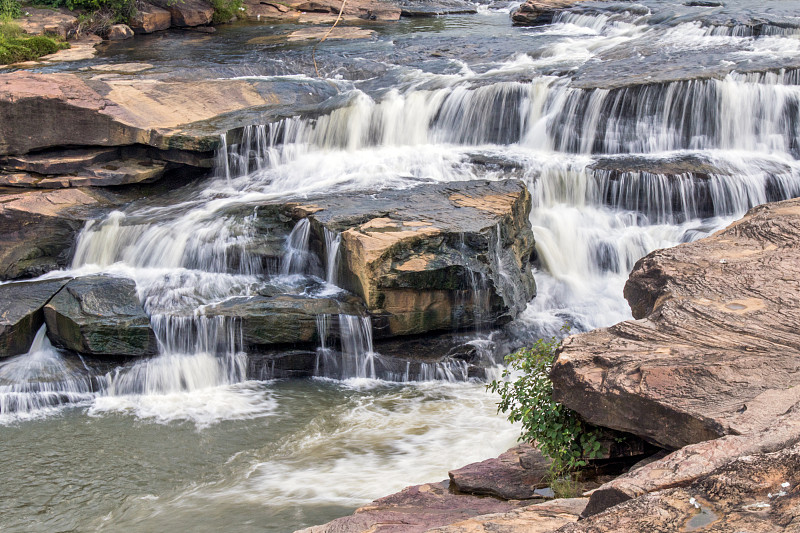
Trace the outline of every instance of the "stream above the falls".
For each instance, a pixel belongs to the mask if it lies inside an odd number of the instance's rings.
[[[286,43],[283,38],[295,25],[222,25],[214,35],[172,31],[105,45],[96,59],[41,68],[45,71],[79,70],[135,62],[149,65],[134,74],[98,74],[196,80],[235,77],[297,78],[333,89],[336,95],[318,109],[269,124],[253,125],[217,159],[214,175],[164,195],[132,203],[86,226],[80,236],[71,269],[45,277],[106,273],[133,279],[159,340],[160,354],[152,359],[112,366],[84,361],[53,349],[42,331],[28,354],[0,361],[0,473],[9,494],[0,501],[0,531],[288,531],[328,521],[408,485],[445,479],[448,470],[500,454],[516,442],[517,430],[496,413],[496,398],[456,365],[424,366],[417,373],[380,373],[367,319],[344,314],[339,319],[348,329],[340,350],[354,361],[347,369],[297,381],[253,376],[234,329],[197,316],[195,310],[270,287],[328,296],[339,292],[334,269],[306,266],[307,228],[297,223],[287,241],[285,258],[274,273],[243,262],[231,270],[226,262],[228,250],[248,243],[247,221],[219,215],[267,201],[300,200],[328,194],[407,189],[422,183],[519,178],[534,197],[531,222],[536,240],[536,296],[504,331],[459,332],[481,345],[518,345],[558,333],[565,322],[581,332],[632,318],[621,291],[634,263],[652,250],[694,240],[726,226],[755,205],[800,194],[800,61],[800,1],[775,1],[762,13],[740,0],[713,9],[656,0],[639,2],[592,4],[541,28],[512,28],[506,5],[481,6],[478,14],[416,19],[372,27],[377,35],[362,41],[324,43],[316,54],[324,79],[314,80],[310,43]],[[329,257],[336,257],[337,235],[326,242]]]

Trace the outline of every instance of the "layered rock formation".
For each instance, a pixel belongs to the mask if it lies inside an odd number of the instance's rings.
[[[426,185],[403,191],[383,191],[375,194],[328,197],[294,206],[292,216],[309,218],[319,243],[325,243],[325,232],[341,236],[341,258],[335,271],[337,284],[363,298],[372,316],[377,337],[406,335],[503,323],[514,317],[535,294],[535,285],[529,263],[534,244],[528,218],[531,206],[530,195],[520,182],[507,180],[499,182],[480,181]]]
[[[552,371],[555,397],[594,424],[633,433],[672,449],[725,435],[755,432],[771,425],[778,416],[788,411],[798,400],[800,334],[795,326],[800,320],[800,302],[798,298],[800,200],[791,200],[754,208],[744,219],[707,239],[650,254],[637,263],[624,292],[637,319],[566,339]]]

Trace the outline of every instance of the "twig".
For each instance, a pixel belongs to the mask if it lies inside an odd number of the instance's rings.
[[[312,51],[312,60],[315,68],[316,76],[320,77],[319,71],[317,65],[315,57],[316,50],[318,45],[325,41],[342,18],[343,13],[347,0],[343,0],[338,14],[336,20],[320,41],[313,46]]]

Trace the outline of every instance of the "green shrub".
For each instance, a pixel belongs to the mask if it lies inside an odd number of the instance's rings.
[[[211,23],[218,24],[229,22],[234,16],[239,14],[240,9],[242,6],[242,0],[211,0],[214,10],[214,14]]]
[[[70,47],[69,45],[46,36],[37,35],[28,37],[24,35],[19,27],[12,23],[0,23],[0,64],[8,64],[37,59],[42,56],[50,54],[62,49]]]
[[[20,6],[17,0],[0,0],[0,21],[7,21],[11,19],[20,17],[22,15]]]
[[[587,460],[599,457],[602,452],[598,430],[588,428],[575,412],[554,401],[552,396],[553,386],[549,376],[559,342],[556,338],[538,340],[532,347],[522,349],[506,357],[507,368],[503,373],[502,379],[493,381],[487,388],[500,394],[501,399],[498,405],[498,411],[508,414],[510,422],[522,424],[521,440],[535,443],[540,451],[553,460],[552,473],[553,479],[568,477],[570,472],[587,465]]]

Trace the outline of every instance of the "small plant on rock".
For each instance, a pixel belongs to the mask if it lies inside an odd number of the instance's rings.
[[[550,339],[540,339],[531,348],[524,348],[506,357],[507,367],[500,380],[495,380],[486,387],[490,390],[500,394],[501,399],[498,405],[498,411],[508,414],[509,421],[522,424],[521,440],[535,443],[541,452],[552,459],[551,476],[555,486],[559,481],[574,482],[573,472],[587,465],[587,461],[599,457],[602,452],[602,445],[599,440],[600,432],[587,426],[574,411],[553,400],[553,386],[549,376],[551,371],[559,341],[554,337]]]

